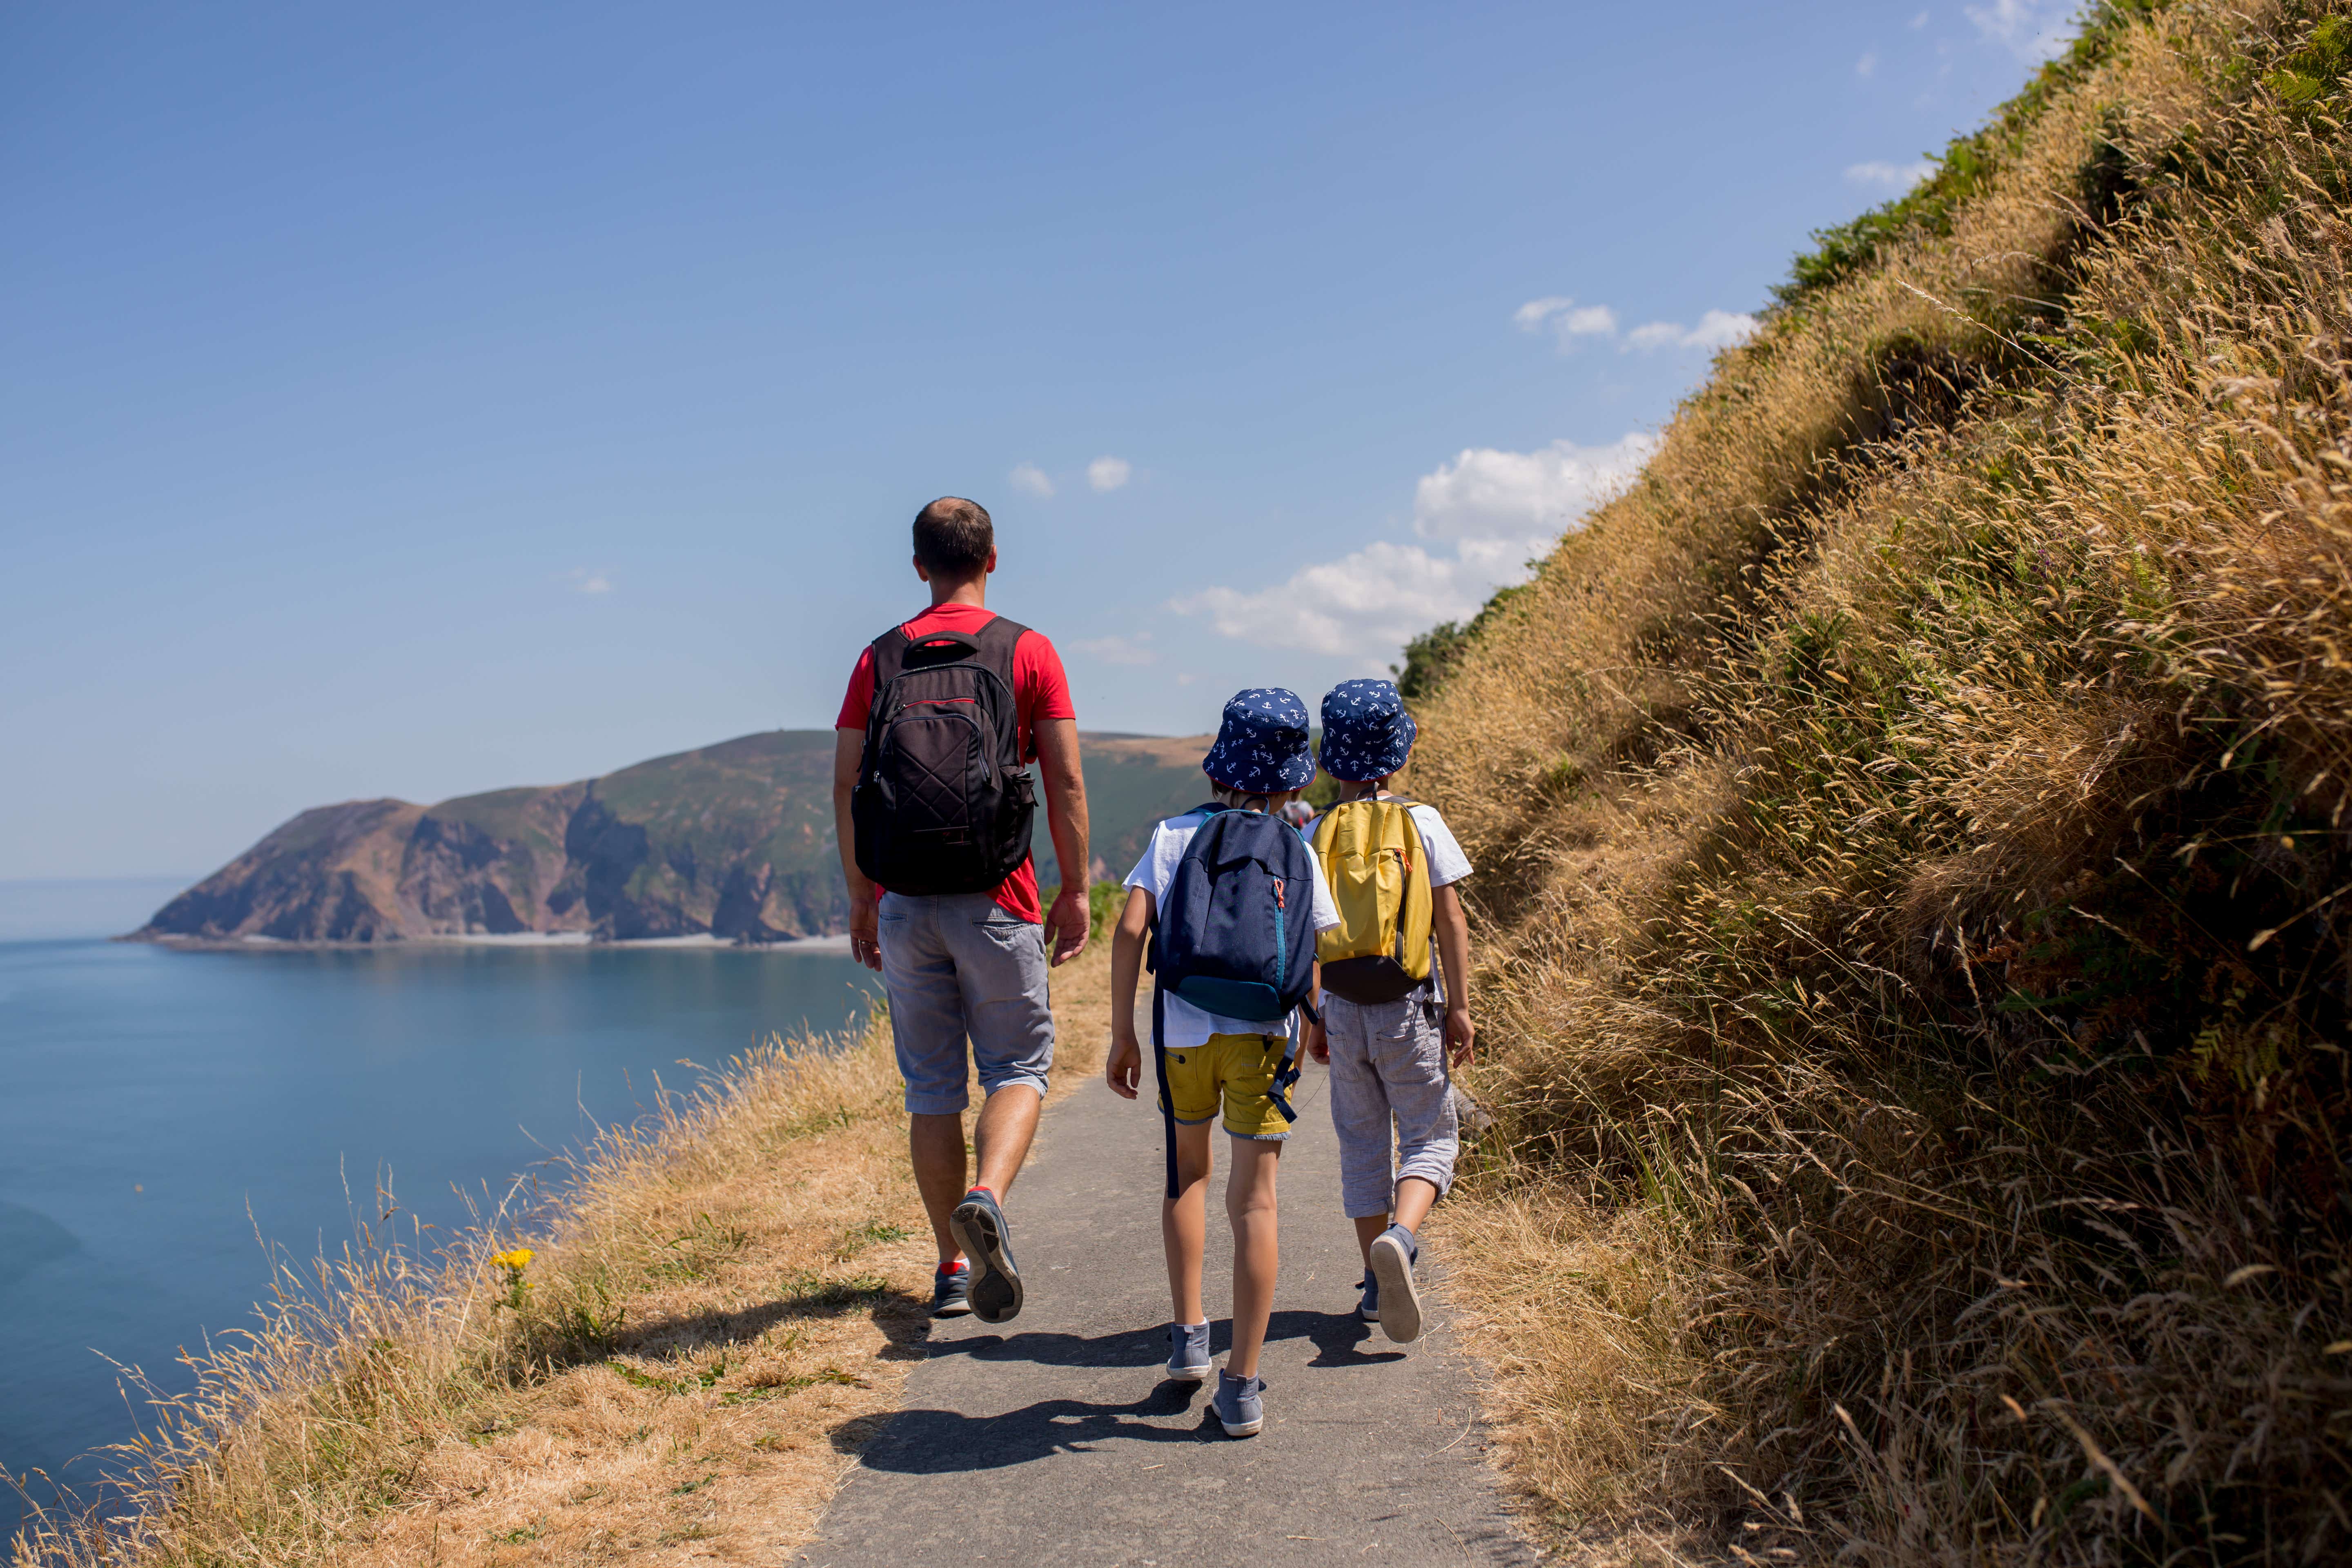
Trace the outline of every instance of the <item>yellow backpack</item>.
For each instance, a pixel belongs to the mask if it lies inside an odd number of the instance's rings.
[[[1326,813],[1316,826],[1312,842],[1342,923],[1318,934],[1318,948],[1323,990],[1354,1003],[1372,1005],[1398,1000],[1430,980],[1433,897],[1425,848],[1403,797],[1345,802]]]

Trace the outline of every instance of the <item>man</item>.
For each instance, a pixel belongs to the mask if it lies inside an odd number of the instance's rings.
[[[925,506],[913,522],[914,572],[930,589],[931,608],[882,636],[860,656],[837,719],[834,795],[838,841],[850,895],[853,954],[883,975],[910,1124],[911,1165],[940,1248],[932,1312],[1004,1322],[1019,1312],[1023,1290],[1001,1205],[1031,1146],[1053,1055],[1045,932],[1055,966],[1083,952],[1088,935],[1088,824],[1073,705],[1058,655],[1045,637],[989,612],[984,594],[997,560],[990,515],[973,501],[948,496]],[[1043,911],[1028,843],[1033,797],[1021,764],[1040,763],[1049,829],[1064,880],[1050,913]],[[968,1107],[965,1038],[985,1097],[971,1140],[978,1170],[969,1186],[961,1112]]]

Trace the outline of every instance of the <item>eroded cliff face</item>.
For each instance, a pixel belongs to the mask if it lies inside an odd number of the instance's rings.
[[[372,942],[403,936],[396,894],[404,845],[425,813],[407,802],[383,798],[314,808],[283,825],[213,876],[169,902],[139,934],[142,936],[260,937],[290,942]]]
[[[462,796],[427,807],[386,798],[307,810],[164,908],[137,935],[140,939],[368,943],[424,937],[575,932],[612,941],[707,934],[751,943],[840,933],[848,913],[832,821],[833,731],[767,731],[637,764],[594,780]],[[1154,822],[1202,798],[1199,760],[1209,739],[1086,735],[1081,746],[1093,814],[1097,875],[1116,875],[1133,860]],[[1040,812],[1039,881],[1048,888],[1059,880]]]

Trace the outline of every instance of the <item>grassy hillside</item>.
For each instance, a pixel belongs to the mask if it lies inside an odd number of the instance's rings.
[[[2101,5],[2076,46],[1906,201],[1822,238],[1759,333],[1681,407],[1647,473],[1473,629],[1432,646],[1416,789],[1443,805],[1471,853],[1499,1128],[1453,1226],[1517,1475],[1559,1540],[1591,1554],[1956,1563],[2315,1562],[2352,1556],[2352,1215],[2347,1215],[2347,802],[2352,802],[2352,258],[2351,20],[2337,5]]]

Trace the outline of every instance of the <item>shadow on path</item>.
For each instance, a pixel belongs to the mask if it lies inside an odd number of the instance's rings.
[[[1090,1336],[1048,1331],[1016,1331],[1009,1335],[984,1334],[932,1344],[930,1354],[940,1358],[961,1356],[985,1363],[1020,1363],[1055,1367],[1146,1368],[1161,1363],[1169,1352],[1164,1326]],[[1405,1352],[1389,1348],[1368,1352],[1359,1348],[1379,1331],[1352,1314],[1289,1310],[1274,1312],[1269,1321],[1268,1342],[1302,1339],[1315,1345],[1318,1354],[1306,1364],[1310,1367],[1372,1365],[1401,1359]],[[1212,1321],[1212,1355],[1223,1355],[1232,1348],[1230,1318]]]
[[[861,1463],[870,1470],[912,1475],[934,1475],[1003,1468],[1064,1452],[1091,1451],[1110,1441],[1124,1439],[1145,1443],[1227,1442],[1205,1400],[1194,1426],[1158,1424],[1187,1411],[1201,1385],[1166,1379],[1145,1398],[1125,1404],[1098,1404],[1071,1399],[1048,1399],[988,1417],[935,1409],[911,1409],[899,1412],[882,1435],[863,1447]],[[834,1434],[835,1447],[854,1453],[865,1434],[848,1429],[860,1424],[849,1423]]]

